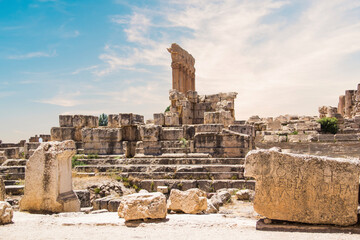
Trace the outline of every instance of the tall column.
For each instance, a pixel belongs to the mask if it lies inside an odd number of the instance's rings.
[[[190,77],[191,81],[190,79],[191,85],[191,90],[194,91],[195,91],[195,73],[191,73]]]
[[[355,92],[354,90],[349,90],[345,91],[345,117],[350,118],[352,117],[352,113],[353,103],[352,99]]]
[[[185,92],[189,91],[190,89],[191,91],[191,80],[188,68],[186,71],[186,88]]]
[[[175,89],[179,91],[179,71],[180,67],[178,63],[174,62],[173,62],[171,66],[172,66],[172,89]]]
[[[179,71],[179,90],[180,92],[184,92],[185,87],[184,84],[184,71],[183,66],[180,66]]]
[[[345,95],[341,95],[340,97],[339,95],[338,111],[338,113],[342,116],[344,116],[345,112]]]

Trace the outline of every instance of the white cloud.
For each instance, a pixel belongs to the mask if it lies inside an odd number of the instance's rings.
[[[84,67],[86,68],[81,68],[77,69],[70,74],[75,75],[76,75],[82,72],[90,71],[98,68],[98,66],[96,65],[92,65],[94,66]]]
[[[73,107],[82,104],[83,102],[78,98],[81,94],[78,90],[77,92],[69,93],[65,93],[61,92],[57,95],[49,99],[35,100],[33,101],[35,102],[54,105],[65,107]]]
[[[7,57],[8,59],[19,60],[35,58],[44,57],[55,57],[57,55],[55,50],[50,53],[46,52],[31,52],[26,54],[18,55],[12,55]]]
[[[192,54],[196,60],[196,88],[201,94],[223,91],[239,91],[236,108],[237,118],[244,118],[257,114],[265,116],[289,113],[296,114],[317,114],[317,107],[321,105],[336,105],[338,96],[347,89],[356,87],[360,71],[358,67],[360,59],[353,56],[360,52],[360,2],[349,0],[282,1],[270,0],[240,1],[234,0],[216,1],[195,0],[179,1],[163,1],[162,7],[153,11],[134,8],[134,12],[128,22],[123,19],[118,23],[127,24],[124,31],[129,41],[138,44],[125,53],[113,51],[104,53],[100,57],[108,66],[98,72],[102,76],[125,67],[129,69],[138,67],[138,64],[168,66],[170,71],[170,57],[165,49],[173,42],[177,42]],[[156,22],[154,16],[167,21],[160,23]]]

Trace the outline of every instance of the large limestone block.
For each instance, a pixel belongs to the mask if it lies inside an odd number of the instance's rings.
[[[39,147],[29,159],[26,165],[24,197],[20,200],[20,211],[41,212],[75,212],[80,210],[80,203],[72,188],[71,158],[76,154],[75,141],[65,141],[63,142],[50,142],[42,143]]]
[[[179,140],[184,137],[184,133],[183,128],[178,128],[166,127],[168,128],[163,128],[160,136],[161,140]]]
[[[0,175],[0,201],[4,201],[5,199],[5,186],[2,178]]]
[[[108,117],[108,127],[114,128],[118,128],[120,127],[119,118],[119,114],[109,114]]]
[[[278,149],[271,149],[269,150],[255,150],[248,153],[246,157],[245,166],[245,177],[255,177],[256,181],[254,207],[255,211],[264,216],[271,219],[283,220],[315,224],[333,224],[346,226],[357,223],[357,215],[359,184],[359,170],[360,165],[359,160],[343,159],[339,159],[324,157],[283,153]]]
[[[154,193],[138,193],[124,196],[121,200],[121,202],[118,209],[118,213],[119,217],[124,218],[126,222],[130,220],[149,219],[147,218],[154,219],[162,219],[166,218],[167,209],[166,206],[166,198],[164,194],[158,192]]]
[[[60,127],[73,127],[73,116],[71,115],[59,115],[59,123]]]
[[[10,204],[6,202],[2,201],[0,201],[0,225],[2,225],[7,224],[12,222],[13,214],[13,210]],[[6,234],[5,235],[6,237]]]
[[[164,115],[163,113],[155,113],[153,114],[154,120],[154,124],[157,125],[163,126],[165,124],[165,120]]]
[[[144,124],[144,116],[136,114],[130,113],[122,113],[124,114],[119,114],[119,120],[120,126],[124,126],[139,125]]]
[[[170,210],[172,210],[178,212],[182,212],[190,214],[194,214],[199,213],[206,210],[207,208],[207,200],[206,193],[203,191],[199,189],[195,188],[185,191],[181,191],[176,189],[172,189],[167,203],[169,211]]]
[[[83,128],[82,131],[82,140],[84,143],[95,142],[118,142],[122,140],[122,129],[118,128],[117,128],[97,127],[99,128]]]
[[[140,132],[141,140],[144,141],[158,141],[160,133],[161,133],[161,126],[155,125],[142,125],[140,128]]]
[[[75,138],[75,128],[71,127],[54,127],[52,128],[51,129],[51,141],[59,141],[70,140],[74,140]]]

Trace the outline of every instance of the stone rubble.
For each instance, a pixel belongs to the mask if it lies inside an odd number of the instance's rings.
[[[176,189],[172,189],[167,203],[168,209],[177,212],[182,212],[190,214],[196,214],[206,210],[207,208],[207,202],[206,193],[203,191],[199,189],[194,188],[186,191],[181,191]]]
[[[134,220],[157,219],[165,219],[167,213],[166,202],[166,198],[164,194],[157,192],[153,193],[138,193],[125,196],[122,197],[118,210],[119,217],[123,218],[127,221]]]

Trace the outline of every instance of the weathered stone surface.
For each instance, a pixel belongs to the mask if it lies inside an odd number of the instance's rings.
[[[80,202],[80,207],[82,208],[91,206],[90,199],[90,194],[89,190],[74,190],[74,191]]]
[[[195,188],[186,191],[182,191],[175,189],[171,190],[167,205],[168,205],[168,209],[177,212],[182,212],[186,213],[193,214],[199,213],[206,210],[207,208],[207,202],[206,193],[203,191],[199,189]]]
[[[119,114],[119,122],[120,126],[130,126],[140,124],[144,124],[144,116],[136,114],[130,113],[123,113]]]
[[[25,185],[24,197],[20,200],[20,210],[34,212],[73,212],[80,211],[80,203],[72,188],[71,158],[76,154],[75,143],[72,141],[65,141],[63,142],[50,142],[42,143],[39,147],[29,159],[26,166]]]
[[[13,210],[10,204],[6,202],[2,201],[0,201],[0,225],[7,224],[12,222],[13,214]],[[6,237],[6,234],[5,235]]]
[[[248,189],[244,189],[242,190],[238,190],[240,191],[236,192],[236,196],[238,200],[240,200],[244,201],[248,200],[252,201],[253,200],[255,195],[255,191]]]
[[[222,206],[229,201],[230,201],[231,197],[231,194],[227,191],[219,191],[210,198],[210,201],[214,207],[218,210],[219,210],[220,206]]]
[[[4,201],[5,199],[5,186],[2,178],[0,175],[0,201]]]
[[[162,219],[166,217],[167,210],[166,205],[166,198],[164,194],[157,192],[155,193],[138,193],[124,196],[121,201],[120,205],[118,209],[118,215],[123,218],[127,221],[131,220],[148,219],[148,218],[153,219]]]
[[[158,141],[160,133],[161,133],[161,126],[157,125],[144,125],[140,127],[140,134],[142,141]]]
[[[108,127],[113,128],[118,128],[120,127],[119,118],[119,114],[109,114],[108,117]]]
[[[359,170],[360,164],[358,160],[345,159],[281,153],[279,149],[272,149],[268,150],[255,150],[248,153],[246,157],[245,166],[245,176],[256,178],[256,191],[254,203],[254,207],[255,211],[264,216],[271,219],[283,220],[316,224],[322,224],[351,225],[357,223],[357,215],[359,184]]]
[[[164,115],[163,113],[155,113],[153,114],[154,120],[154,125],[158,125],[163,126],[165,124],[165,120]]]

